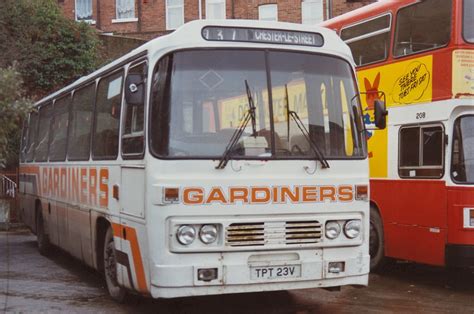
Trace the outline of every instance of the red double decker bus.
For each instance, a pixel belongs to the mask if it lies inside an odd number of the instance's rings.
[[[388,126],[384,131],[368,132],[371,179],[371,219],[370,248],[372,269],[381,266],[386,257],[408,260],[432,265],[465,267],[474,266],[474,0],[400,0],[396,1],[381,1],[325,22],[324,26],[335,30],[350,47],[357,66],[359,84],[365,103],[365,123],[373,123],[373,104],[376,99],[384,97],[389,111]]]

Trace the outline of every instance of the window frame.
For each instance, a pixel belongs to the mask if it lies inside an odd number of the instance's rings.
[[[205,9],[206,15],[205,19],[208,20],[208,19],[213,20],[223,20],[227,19],[227,11],[226,0],[217,0],[219,1],[213,0],[206,0],[205,3]],[[224,15],[223,18],[209,18],[208,15],[209,9],[208,11],[209,6],[209,2],[215,2],[213,3],[221,2],[223,5],[223,11]]]
[[[278,4],[276,3],[267,3],[263,4],[260,4],[258,7],[258,20],[260,21],[277,22],[279,21],[278,16]],[[260,10],[263,8],[274,8],[276,9],[276,13],[275,20],[271,20],[263,19],[261,18],[261,14]]]
[[[446,132],[444,124],[440,121],[438,122],[432,122],[424,124],[413,124],[401,125],[398,131],[398,158],[397,170],[398,174],[401,179],[439,179],[443,177],[445,173],[446,165],[445,166],[446,158]],[[441,159],[441,165],[433,166],[435,165],[427,166],[420,165],[423,161],[423,134],[422,130],[430,127],[440,127],[443,134],[441,146],[442,150]],[[419,147],[418,166],[401,166],[401,132],[405,129],[409,129],[412,128],[419,128]],[[432,169],[441,169],[440,176],[406,176],[401,174],[401,170],[429,170]]]
[[[153,72],[149,75],[153,76],[160,63],[166,59],[168,71],[164,73],[165,77],[161,81],[160,89],[164,88],[171,78],[169,74],[169,68],[173,61],[172,57],[174,53],[186,51],[194,51],[198,50],[202,51],[211,50],[209,51],[222,50],[244,50],[257,51],[261,50],[267,53],[274,51],[278,52],[301,53],[313,55],[328,56],[348,64],[351,69],[351,74],[354,84],[357,84],[357,76],[356,71],[352,71],[353,67],[349,61],[337,55],[333,55],[319,52],[301,51],[296,51],[291,49],[279,48],[255,48],[209,47],[198,47],[194,48],[186,48],[174,50],[167,53],[158,58],[153,65]],[[153,130],[152,126],[154,125],[151,121],[153,117],[152,112],[154,110],[151,96],[153,92],[152,87],[153,83],[151,79],[150,86],[150,96],[147,114],[148,114],[147,120],[148,126],[146,131],[148,136],[148,151],[152,157],[161,160],[216,160],[215,156],[186,156],[182,157],[172,156],[173,157],[162,156],[154,151],[152,141],[154,139],[152,135]],[[236,160],[269,160],[273,161],[278,160],[288,161],[301,160],[315,160],[315,156],[288,158],[282,157],[277,155],[264,159],[252,156],[238,157],[232,157]],[[367,158],[368,154],[368,147],[364,140],[361,149],[363,150],[361,156],[335,157],[331,157],[325,156],[328,161],[335,160],[363,160]],[[359,99],[359,106],[360,114],[362,111],[362,103]],[[270,76],[269,70],[267,65],[266,70],[266,77]],[[164,95],[160,93],[159,97],[164,97]],[[357,92],[357,86],[355,86],[355,92]],[[270,99],[269,105],[273,102]],[[267,83],[271,85],[271,80]]]
[[[51,162],[63,162],[67,160],[68,160],[69,137],[69,133],[71,118],[71,110],[72,96],[73,98],[72,92],[67,92],[69,93],[62,94],[57,97],[54,99],[53,108],[53,114],[51,123],[50,128],[50,130],[48,142],[48,161]],[[55,122],[56,116],[57,116],[55,111],[56,107],[56,102],[65,98],[69,98],[69,102],[67,104],[68,123],[66,133],[65,153],[64,158],[58,159],[51,159],[50,155],[50,151],[51,141],[52,140],[51,135],[52,128]]]
[[[35,157],[36,145],[36,141],[38,132],[39,120],[39,107],[35,107],[33,111],[29,113],[28,120],[28,130],[26,148],[34,147],[33,148],[33,150],[31,158],[28,157],[28,151],[25,152],[25,162],[30,163],[34,162]],[[32,115],[36,115],[36,122],[35,131],[34,129],[30,127],[31,123]],[[30,142],[30,140],[31,131],[35,132],[33,134],[34,138],[33,142]]]
[[[452,182],[456,184],[457,185],[467,185],[474,186],[474,182],[464,182],[456,180],[453,176],[453,162],[454,148],[453,150],[454,141],[455,129],[454,127],[459,120],[465,117],[473,117],[474,119],[474,114],[464,114],[459,116],[458,116],[454,119],[453,124],[452,135],[452,142],[450,156],[451,157],[449,171],[450,169],[450,175]]]
[[[300,5],[301,3],[301,11],[300,9],[301,15],[301,24],[306,25],[316,25],[319,23],[324,21],[324,5],[322,0],[301,0]],[[322,14],[322,20],[318,22],[314,23],[304,23],[303,18],[303,3],[308,3],[321,4]]]
[[[396,19],[392,38],[391,43],[392,47],[391,51],[393,59],[401,59],[428,52],[440,49],[445,48],[451,44],[452,38],[451,34],[453,29],[453,18],[450,19],[450,34],[449,39],[445,45],[418,51],[409,54],[401,55],[395,55],[395,43],[397,38],[398,30],[398,24],[399,16],[400,12],[410,7],[424,3],[421,1],[417,1],[417,2],[398,8],[396,15]],[[453,5],[451,0],[449,0],[451,3],[451,17],[453,13]]]
[[[360,36],[354,37],[343,41],[348,45],[354,42],[387,33],[389,33],[389,46],[385,58],[379,60],[366,63],[359,65],[354,61],[356,63],[356,67],[361,67],[379,63],[386,61],[389,57],[392,50],[393,42],[392,38],[393,20],[393,16],[392,12],[385,12],[373,17],[351,24],[345,26],[341,28],[339,32],[339,36],[342,40],[342,34],[343,30],[369,22],[377,19],[382,17],[389,16],[389,24],[388,28],[384,28],[374,32],[364,34]]]
[[[136,16],[136,5],[135,0],[130,0],[133,4],[133,17],[129,17],[123,18],[119,17],[119,13],[118,9],[119,7],[117,3],[117,2],[121,0],[115,0],[115,19],[112,19],[112,23],[129,22],[134,22],[138,21],[138,18]]]
[[[68,133],[68,137],[67,158],[68,161],[86,161],[90,160],[91,155],[92,135],[92,131],[94,120],[94,114],[92,117],[89,135],[90,140],[89,141],[89,154],[87,158],[71,158],[69,149],[70,139],[70,134],[72,122],[73,114],[73,102],[77,91],[87,88],[90,86],[94,86],[94,91],[92,109],[92,113],[94,113],[95,107],[95,98],[97,86],[97,80],[92,80],[80,85],[75,88],[71,93],[71,102],[70,109]]]
[[[48,162],[49,160],[49,149],[51,129],[51,122],[53,118],[54,106],[54,100],[52,99],[46,102],[38,107],[38,119],[37,132],[35,144],[35,149],[34,158],[33,162],[38,163]],[[51,116],[48,128],[48,137],[46,145],[46,151],[45,158],[40,160],[37,160],[38,156],[37,155],[38,143],[37,143],[39,132],[40,134],[41,118],[41,109],[47,107],[51,107],[46,109],[51,110]]]
[[[94,103],[93,118],[91,136],[92,136],[90,144],[90,157],[93,161],[108,160],[117,160],[120,155],[121,147],[121,141],[120,141],[122,113],[123,108],[124,96],[125,70],[124,66],[120,66],[102,74],[97,80],[96,83]],[[120,114],[118,126],[118,132],[117,136],[118,140],[117,147],[117,151],[115,155],[105,156],[98,156],[94,154],[94,147],[96,135],[97,118],[97,114],[98,100],[97,102],[99,86],[101,81],[122,71],[122,78],[120,96],[120,108],[119,112]]]
[[[23,124],[21,132],[20,149],[20,159],[19,157],[20,163],[25,163],[26,161],[26,154],[25,150],[27,143],[28,139],[29,123],[29,114],[23,121],[22,125]]]
[[[124,135],[128,135],[128,134],[124,134],[127,115],[127,107],[128,105],[123,95],[122,101],[123,111],[121,115],[120,132],[120,152],[123,160],[129,160],[133,160],[131,159],[139,160],[143,159],[145,155],[147,143],[146,128],[147,130],[147,108],[149,92],[149,88],[150,62],[147,57],[142,57],[130,63],[125,72],[123,84],[125,84],[130,68],[131,68],[145,64],[147,70],[146,79],[146,83],[144,91],[145,93],[144,97],[143,110],[144,117],[143,118],[143,131],[141,132],[143,137],[143,149],[141,153],[123,153],[123,141]],[[125,85],[122,90],[122,94],[124,95]],[[134,133],[130,133],[132,136],[130,137],[137,137],[137,135],[133,136]]]
[[[74,0],[74,9],[75,21],[88,23],[93,24],[97,23],[96,22],[93,17],[94,13],[93,6],[93,2],[94,1],[90,0],[91,6],[91,18],[89,19],[78,19],[77,10],[78,7],[77,2],[80,0]]]
[[[467,23],[465,22],[466,14],[466,4],[467,0],[463,0],[462,3],[462,15],[461,13],[462,21],[462,37],[465,43],[470,44],[474,44],[474,40],[472,41],[467,40],[466,35],[466,25]],[[474,8],[474,3],[473,5],[473,10]]]
[[[183,0],[179,0],[183,2],[182,3],[181,5],[168,5],[168,0],[165,0],[165,10],[166,26],[166,30],[174,30],[178,28],[183,25],[184,25],[185,21],[184,11],[185,1]],[[183,23],[180,25],[176,27],[172,28],[169,23],[170,22],[169,15],[169,9],[172,8],[181,8],[181,14]]]

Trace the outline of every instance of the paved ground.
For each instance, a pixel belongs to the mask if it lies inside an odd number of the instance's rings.
[[[360,289],[346,287],[340,292],[330,292],[318,289],[300,290],[285,292],[230,295],[158,301],[134,296],[129,304],[123,305],[116,304],[107,296],[102,279],[99,275],[67,255],[59,252],[50,258],[43,257],[37,252],[35,237],[26,231],[18,232],[0,232],[0,312],[28,312],[133,313],[327,313],[391,313],[474,313],[474,274],[468,271],[453,273],[444,269],[406,263],[393,264],[383,275],[371,274],[370,287]]]

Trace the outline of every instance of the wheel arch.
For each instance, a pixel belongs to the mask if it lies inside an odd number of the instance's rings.
[[[95,261],[96,267],[98,271],[103,272],[103,263],[102,263],[104,256],[104,244],[105,238],[108,228],[111,228],[111,223],[106,217],[101,216],[96,219],[95,232],[96,235],[95,240],[95,254],[96,258]]]

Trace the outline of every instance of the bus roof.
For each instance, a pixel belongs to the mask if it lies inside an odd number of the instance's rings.
[[[158,52],[164,50],[173,50],[189,48],[220,47],[229,47],[268,48],[269,46],[281,49],[294,50],[325,53],[339,56],[349,61],[353,64],[353,60],[351,52],[349,48],[339,37],[336,33],[323,27],[290,23],[247,20],[229,20],[221,21],[197,20],[185,24],[172,33],[167,35],[156,38],[146,43],[88,75],[80,78],[67,86],[36,102],[35,106],[38,106],[56,98],[62,94],[70,92],[76,87],[96,78],[120,65],[130,61],[134,58],[141,55],[146,55],[153,56]],[[300,45],[249,42],[235,41],[208,41],[203,38],[202,31],[206,26],[226,27],[288,31],[314,33],[322,34],[324,43],[321,47],[316,47]]]

